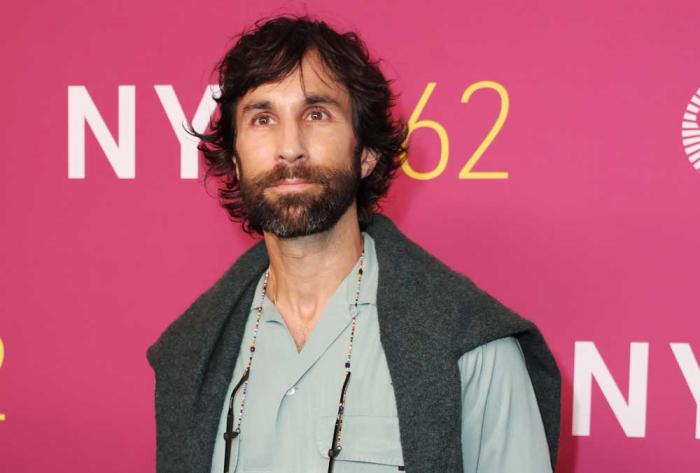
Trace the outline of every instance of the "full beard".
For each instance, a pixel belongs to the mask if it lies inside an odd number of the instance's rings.
[[[336,224],[355,200],[360,181],[360,172],[359,160],[353,159],[352,169],[332,169],[309,166],[305,164],[291,166],[281,163],[267,174],[251,182],[243,176],[240,184],[241,196],[251,227],[272,233],[281,238],[296,238],[329,230]],[[300,190],[276,193],[271,197],[272,191],[264,192],[278,181],[290,178],[299,178],[319,185],[309,186]]]

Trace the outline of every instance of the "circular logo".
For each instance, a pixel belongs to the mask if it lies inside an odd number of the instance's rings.
[[[687,104],[682,123],[682,139],[684,150],[690,162],[696,170],[700,171],[700,127],[698,123],[698,114],[700,111],[700,89],[698,89],[695,94],[691,97],[690,102]]]

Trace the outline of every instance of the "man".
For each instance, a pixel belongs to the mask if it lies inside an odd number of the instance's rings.
[[[209,174],[222,178],[222,204],[247,233],[260,233],[264,239],[241,256],[221,278],[180,316],[147,352],[156,376],[157,466],[159,472],[390,472],[552,472],[558,448],[560,374],[538,329],[406,238],[387,217],[375,212],[401,162],[406,125],[391,118],[392,95],[387,82],[354,33],[338,34],[324,23],[309,18],[274,18],[242,36],[219,64],[218,118],[208,134],[198,134]]]

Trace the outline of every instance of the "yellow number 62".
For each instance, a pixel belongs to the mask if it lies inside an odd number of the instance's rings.
[[[458,179],[508,179],[508,172],[502,171],[471,171],[501,130],[509,111],[509,96],[507,90],[499,83],[492,81],[480,81],[472,84],[465,89],[461,98],[461,103],[467,103],[475,91],[483,89],[492,89],[499,94],[501,106],[497,119],[484,139],[467,161],[458,174]],[[404,171],[408,176],[418,180],[431,180],[442,174],[447,165],[449,153],[449,140],[447,132],[442,124],[434,120],[424,119],[419,119],[436,86],[436,82],[429,82],[408,121],[408,131],[407,142],[413,131],[422,128],[432,129],[438,136],[440,143],[440,154],[438,163],[432,171],[422,172],[413,169],[408,160],[404,160],[402,167]]]

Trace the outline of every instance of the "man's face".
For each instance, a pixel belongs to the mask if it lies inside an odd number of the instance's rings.
[[[239,180],[242,200],[251,223],[282,238],[299,237],[331,229],[351,206],[355,209],[355,198],[360,179],[370,173],[374,163],[360,164],[360,157],[366,162],[367,153],[355,154],[356,141],[353,132],[350,96],[344,86],[334,80],[325,72],[318,56],[312,52],[306,55],[302,63],[305,94],[302,86],[299,68],[280,82],[264,84],[248,92],[239,102],[236,109],[236,151],[238,158],[237,172]]]

